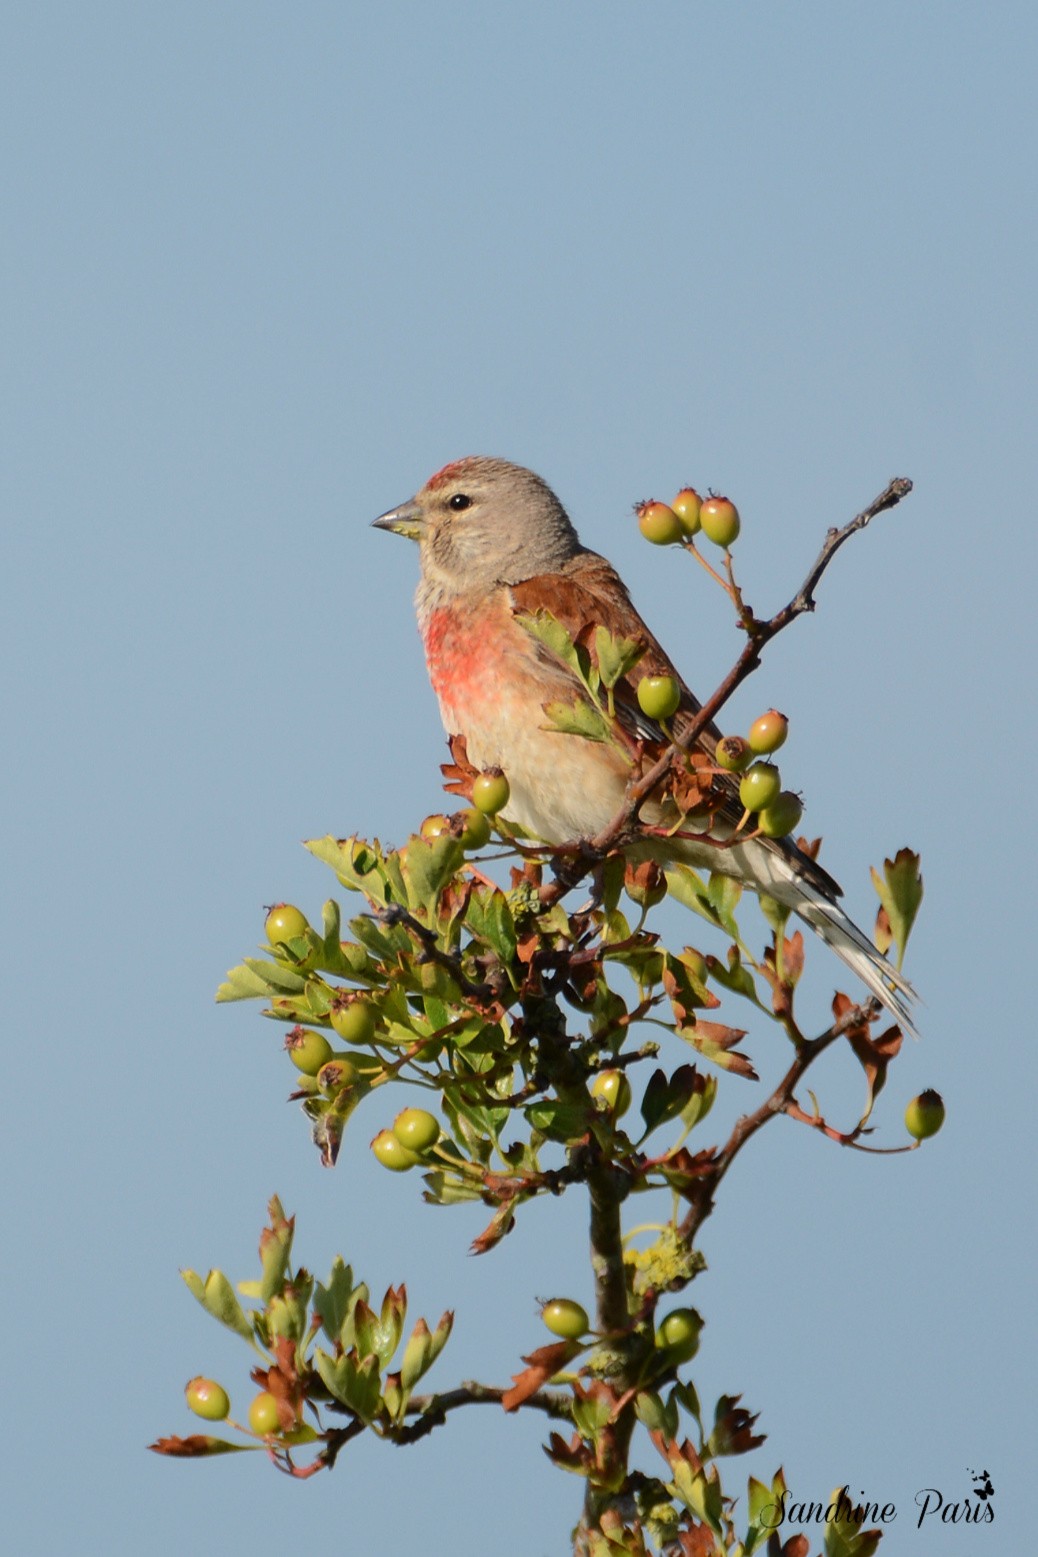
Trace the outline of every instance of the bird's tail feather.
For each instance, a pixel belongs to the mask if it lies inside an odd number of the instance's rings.
[[[899,971],[881,955],[870,939],[838,905],[804,883],[799,881],[796,901],[789,903],[795,912],[811,927],[857,976],[892,1015],[905,1033],[914,1038],[918,1036],[911,1014],[910,1003],[918,999],[915,990]]]

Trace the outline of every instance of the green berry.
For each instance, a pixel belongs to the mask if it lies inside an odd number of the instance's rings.
[[[727,771],[738,772],[742,771],[749,765],[753,754],[748,742],[739,736],[723,736],[717,743],[715,750],[716,764]]]
[[[770,805],[778,798],[781,788],[781,777],[777,767],[769,763],[755,762],[744,774],[740,783],[739,794],[742,805],[750,812],[758,812]]]
[[[248,1414],[249,1425],[256,1434],[266,1436],[279,1433],[281,1429],[277,1401],[274,1395],[268,1391],[263,1391],[254,1398],[249,1407]]]
[[[694,1308],[678,1308],[669,1313],[662,1321],[657,1331],[656,1342],[658,1346],[668,1351],[676,1361],[689,1361],[698,1351],[703,1320]]]
[[[692,536],[700,530],[701,498],[694,488],[687,486],[677,494],[671,506],[678,517],[685,535]]]
[[[638,505],[635,510],[642,535],[650,542],[657,545],[670,545],[682,541],[685,533],[680,518],[672,508],[665,504],[651,499]]]
[[[779,838],[789,835],[799,824],[803,813],[803,805],[798,795],[794,791],[785,790],[780,793],[773,802],[761,809],[757,817],[757,826],[766,837]]]
[[[441,836],[450,832],[450,823],[448,817],[440,812],[427,816],[421,823],[419,831],[423,838],[430,839]]]
[[[928,1089],[910,1101],[905,1112],[905,1124],[909,1134],[917,1140],[922,1140],[934,1135],[941,1129],[945,1118],[945,1106],[938,1092],[932,1089]]]
[[[419,1159],[416,1154],[405,1146],[390,1129],[382,1129],[371,1142],[371,1149],[379,1162],[388,1169],[395,1172],[407,1171],[418,1163]]]
[[[353,1085],[358,1077],[358,1070],[348,1058],[333,1055],[320,1069],[317,1074],[317,1081],[322,1090],[330,1094],[337,1093],[345,1087]]]
[[[701,527],[707,538],[717,545],[726,548],[732,546],[740,531],[740,518],[735,505],[725,497],[712,496],[702,503],[700,514]]]
[[[372,1040],[376,1031],[377,1019],[376,1011],[371,1001],[362,996],[341,996],[333,1004],[329,1013],[329,1021],[336,1034],[346,1042],[353,1044],[366,1044]]]
[[[413,1153],[420,1154],[429,1150],[436,1144],[440,1135],[440,1126],[434,1115],[422,1108],[412,1107],[403,1110],[396,1118],[391,1131],[399,1143]]]
[[[480,812],[490,816],[497,815],[507,805],[510,795],[510,788],[508,780],[498,768],[482,773],[473,781],[472,792],[473,805]]]
[[[296,1026],[286,1037],[284,1046],[293,1064],[304,1074],[315,1076],[332,1055],[332,1048],[327,1039],[319,1032]]]
[[[469,851],[481,848],[488,842],[491,832],[490,823],[487,816],[479,809],[473,807],[466,809],[459,813],[462,820],[462,831],[459,838],[463,848]]]
[[[754,753],[763,755],[772,753],[784,744],[788,731],[788,718],[774,709],[770,709],[753,723],[748,734],[748,744]]]
[[[604,1100],[612,1117],[617,1119],[623,1116],[629,1109],[632,1096],[630,1083],[623,1071],[614,1069],[600,1072],[592,1082],[591,1091],[594,1097]]]
[[[681,698],[681,688],[676,678],[668,674],[643,676],[637,685],[637,700],[642,711],[652,719],[670,719],[677,709]]]
[[[581,1304],[567,1298],[556,1298],[544,1304],[541,1310],[541,1318],[550,1332],[564,1339],[576,1339],[587,1333],[589,1326],[588,1314]]]
[[[307,919],[298,908],[288,903],[279,903],[269,909],[265,922],[265,932],[270,943],[275,946],[281,943],[302,937],[308,927]]]
[[[230,1410],[230,1400],[225,1390],[213,1380],[198,1375],[190,1381],[184,1389],[187,1403],[192,1412],[207,1421],[221,1421],[227,1418]]]

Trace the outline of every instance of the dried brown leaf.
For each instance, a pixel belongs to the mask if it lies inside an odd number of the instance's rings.
[[[542,1347],[521,1359],[528,1365],[520,1374],[513,1375],[513,1387],[502,1395],[502,1405],[506,1411],[514,1411],[535,1393],[574,1356],[579,1347],[572,1341],[564,1340]]]

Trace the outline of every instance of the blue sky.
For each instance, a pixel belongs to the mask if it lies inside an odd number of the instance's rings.
[[[838,557],[810,618],[780,640],[731,712],[736,729],[774,702],[792,717],[786,771],[858,918],[873,917],[867,867],[906,842],[921,850],[928,893],[908,964],[923,997],[922,1040],[900,1060],[878,1112],[884,1140],[899,1139],[902,1102],[927,1084],[943,1091],[951,1117],[939,1141],[909,1158],[866,1159],[780,1121],[745,1154],[702,1241],[711,1266],[694,1294],[709,1323],[698,1378],[704,1394],[743,1390],[770,1439],[727,1474],[734,1487],[780,1463],[805,1497],[845,1480],[903,1511],[888,1547],[920,1557],[967,1550],[967,1536],[913,1524],[918,1487],[964,1496],[973,1466],[993,1474],[1001,1550],[1031,1510],[1023,1410],[1033,1384],[1033,1018],[1025,959],[1033,916],[1031,797],[1014,780],[1035,770],[1032,622],[1035,361],[1033,65],[1038,22],[1025,4],[524,4],[45,4],[8,17],[2,71],[4,356],[4,859],[9,1028],[3,1110],[9,1188],[6,1387],[17,1481],[4,1506],[21,1557],[73,1550],[217,1553],[325,1539],[468,1556],[560,1552],[581,1490],[543,1459],[538,1424],[478,1413],[408,1454],[361,1442],[333,1475],[294,1487],[253,1458],[182,1467],[143,1452],[155,1434],[192,1428],[179,1391],[193,1372],[215,1372],[245,1401],[246,1358],[193,1304],[176,1275],[182,1264],[249,1276],[266,1200],[275,1190],[299,1217],[298,1255],[321,1275],[340,1249],[377,1290],[406,1278],[416,1314],[457,1307],[457,1333],[434,1378],[505,1378],[540,1335],[533,1295],[588,1295],[577,1201],[535,1206],[495,1255],[467,1257],[479,1215],[422,1208],[414,1179],[381,1173],[366,1148],[382,1117],[362,1120],[333,1175],[321,1171],[292,1106],[277,1031],[251,1008],[214,1008],[215,984],[260,938],[263,904],[288,897],[315,914],[333,884],[298,841],[331,830],[401,840],[438,801],[442,737],[412,622],[415,554],[367,525],[448,459],[479,451],[531,464],[559,490],[586,542],[609,554],[694,688],[707,694],[738,649],[723,602],[704,577],[639,542],[630,504],[690,481],[728,490],[742,509],[741,576],[761,611],[789,597],[830,525],[844,522],[898,473],[917,491]],[[819,1080],[826,1100],[852,1111],[856,1077],[836,1059]],[[839,968],[812,946],[810,987],[820,1023]],[[720,1120],[748,1106],[733,1080]]]

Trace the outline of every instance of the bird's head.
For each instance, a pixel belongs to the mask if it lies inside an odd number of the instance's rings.
[[[374,525],[418,541],[424,581],[456,594],[485,590],[501,583],[514,584],[543,573],[554,572],[583,549],[562,504],[545,482],[531,470],[500,459],[475,455],[448,464],[431,477],[413,498],[375,520]]]

